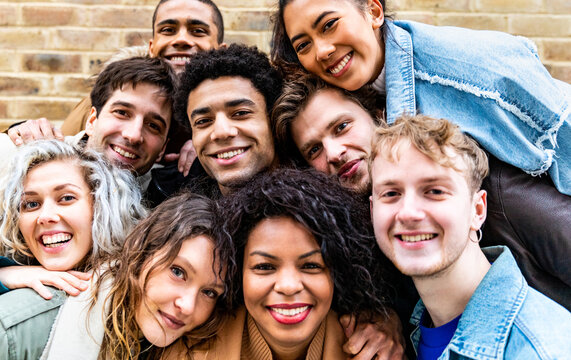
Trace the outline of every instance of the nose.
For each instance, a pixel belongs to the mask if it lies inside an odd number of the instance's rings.
[[[196,303],[197,292],[187,290],[180,293],[176,298],[174,302],[175,306],[182,314],[186,315],[190,315],[194,312]]]
[[[45,201],[41,209],[37,219],[37,224],[43,224],[56,223],[60,221],[60,217],[57,211],[57,206],[50,201]]]
[[[303,282],[298,270],[295,268],[288,268],[284,269],[280,269],[277,274],[277,278],[274,286],[274,290],[279,293],[285,295],[293,295],[303,290],[304,288]]]
[[[212,141],[217,140],[223,140],[228,138],[237,136],[238,132],[237,128],[233,125],[232,121],[223,114],[217,114],[213,125],[213,129],[210,137]]]
[[[322,141],[325,153],[327,158],[327,162],[332,165],[336,165],[340,164],[343,160],[345,156],[347,149],[343,144],[338,141],[334,139],[327,138]]]
[[[138,144],[143,142],[142,130],[144,125],[144,120],[142,116],[136,116],[130,120],[123,123],[122,133],[122,137],[127,140],[131,144]]]
[[[316,59],[319,60],[327,60],[335,51],[335,46],[331,43],[327,41],[321,40],[316,40],[314,45],[316,49]]]
[[[195,46],[195,44],[194,39],[185,28],[181,28],[176,35],[172,43],[173,47],[178,48],[184,48],[182,49],[191,48]]]
[[[425,216],[425,213],[422,207],[422,201],[415,195],[409,194],[405,194],[401,200],[401,205],[398,211],[397,216],[397,220],[402,223],[406,223],[417,222],[423,220]]]

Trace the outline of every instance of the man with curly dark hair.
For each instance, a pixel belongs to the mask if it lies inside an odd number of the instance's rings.
[[[282,83],[281,75],[270,63],[266,54],[253,47],[233,44],[228,47],[200,53],[193,57],[187,66],[187,70],[182,77],[180,87],[175,100],[175,116],[182,122],[190,125],[192,139],[199,161],[208,175],[216,181],[222,194],[227,194],[231,188],[239,187],[256,174],[273,168],[278,165],[269,121],[269,113],[281,91]]]

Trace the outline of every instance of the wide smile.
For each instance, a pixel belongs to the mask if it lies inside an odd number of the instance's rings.
[[[135,160],[139,158],[140,157],[136,154],[132,152],[122,148],[116,145],[111,145],[110,147],[112,151],[124,158],[128,160]]]
[[[338,77],[344,74],[348,69],[353,56],[353,51],[352,51],[346,55],[341,59],[337,62],[329,67],[328,67],[326,71],[330,74],[335,77]]]
[[[238,147],[234,148],[224,149],[208,155],[212,158],[218,163],[222,165],[227,165],[232,164],[240,160],[249,149],[249,147]]]
[[[431,240],[435,238],[438,235],[435,233],[422,233],[424,234],[404,235],[406,234],[395,235],[395,237],[399,239],[401,241],[409,243],[414,243]]]
[[[73,238],[72,234],[65,232],[58,232],[60,233],[46,234],[40,236],[39,240],[41,244],[48,248],[55,248],[63,246],[69,242]]]
[[[292,325],[300,323],[305,320],[311,311],[313,306],[309,304],[276,304],[274,305],[267,306],[267,308],[274,319],[278,322],[282,324],[288,325]]]

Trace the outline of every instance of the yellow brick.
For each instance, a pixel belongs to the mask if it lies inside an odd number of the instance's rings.
[[[25,5],[22,9],[22,18],[25,25],[38,26],[70,25],[76,25],[80,23],[80,18],[78,14],[79,9],[68,6],[39,6],[35,4],[33,5]]]
[[[12,28],[2,29],[0,27],[0,49],[42,49],[45,47],[47,35],[45,31],[41,30],[35,30],[23,28],[24,29],[16,29]]]
[[[551,37],[564,37],[571,36],[571,16],[535,15],[521,15],[517,16],[513,15],[509,15],[508,20],[508,28],[510,33],[526,36]]]
[[[15,4],[1,4],[0,7],[0,26],[10,25],[14,25],[17,24],[18,16],[17,5]]]
[[[474,0],[474,7],[476,11],[484,12],[507,13],[537,13],[543,11],[542,0]]]
[[[151,28],[151,23],[153,8],[147,7],[130,7],[126,8],[108,7],[104,7],[102,8],[94,8],[90,13],[90,18],[89,23],[91,26],[104,27],[129,28]]]
[[[411,0],[408,5],[408,9],[413,10],[421,10],[444,11],[470,11],[470,4],[469,0]],[[389,7],[392,3],[389,1]]]
[[[53,42],[56,47],[61,50],[113,50],[119,47],[119,31],[111,31],[95,30],[87,28],[76,28],[74,29],[61,29],[56,31],[54,35]]]
[[[502,15],[462,14],[438,14],[436,17],[436,21],[438,25],[454,26],[469,28],[479,30],[486,30],[507,31],[508,25],[507,15]]]
[[[81,97],[85,96],[89,94],[91,90],[93,81],[87,76],[58,76],[54,78],[54,95],[65,96]]]

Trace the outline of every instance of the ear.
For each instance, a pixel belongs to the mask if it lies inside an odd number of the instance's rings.
[[[373,205],[372,196],[373,195],[369,196],[370,210],[370,216],[372,222],[373,219]]]
[[[227,43],[223,42],[224,43],[219,44],[218,48],[226,48],[228,47]]]
[[[368,0],[368,15],[371,17],[373,29],[377,29],[381,27],[383,25],[384,21],[384,10],[382,6],[379,1],[380,0]]]
[[[168,139],[166,140],[161,151],[158,155],[156,160],[155,163],[159,163],[162,159],[166,150],[167,145],[170,139],[166,138]]]
[[[97,120],[97,110],[92,105],[85,127],[85,131],[88,136],[92,136],[94,132],[95,126],[95,124]]]
[[[152,56],[153,52],[153,40],[152,37],[149,41],[149,45],[148,52],[149,57],[154,57]]]
[[[486,218],[487,212],[487,193],[485,190],[481,190],[474,194],[473,201],[473,207],[474,211],[472,216],[471,225],[471,229],[475,231],[480,229]]]

